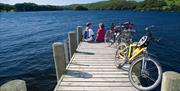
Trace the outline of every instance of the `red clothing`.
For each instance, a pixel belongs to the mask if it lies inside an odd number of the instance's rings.
[[[105,33],[105,29],[103,28],[99,28],[97,32],[96,39],[97,42],[104,42]]]
[[[133,24],[129,22],[124,22],[123,25],[128,29],[133,29]]]

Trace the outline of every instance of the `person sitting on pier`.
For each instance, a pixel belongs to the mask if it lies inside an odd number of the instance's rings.
[[[99,28],[97,32],[96,38],[96,42],[104,42],[105,32],[104,25],[105,24],[101,23],[99,24]]]
[[[94,33],[92,29],[90,28],[91,24],[92,23],[88,22],[86,23],[86,27],[84,31],[83,32],[83,41],[89,42],[93,42],[94,38],[93,40]]]

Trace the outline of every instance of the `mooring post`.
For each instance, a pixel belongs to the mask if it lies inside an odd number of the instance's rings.
[[[74,31],[72,31],[68,33],[69,44],[69,48],[70,58],[72,57],[75,52],[77,47],[76,36]]]
[[[66,65],[65,66],[66,62],[65,64],[65,58],[64,47],[63,43],[59,42],[55,42],[57,43],[53,43],[53,54],[55,66],[56,72],[57,81],[59,81],[59,80],[65,69]]]
[[[64,49],[66,62],[66,66],[69,62],[69,56],[68,49],[67,42],[68,41],[64,40]]]
[[[77,26],[77,44],[78,42],[77,46],[82,40],[82,26]]]
[[[161,91],[180,91],[180,74],[176,72],[170,71],[166,71],[168,72],[164,72],[163,75],[161,87]]]
[[[26,84],[27,83],[23,80],[14,80],[10,81],[6,83],[1,86],[0,87],[0,91],[27,91]]]

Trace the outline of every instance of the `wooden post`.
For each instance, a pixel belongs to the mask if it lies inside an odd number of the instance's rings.
[[[64,40],[64,49],[66,62],[66,66],[69,62],[69,55],[68,51],[67,42],[68,41]]]
[[[66,66],[65,63],[65,58],[64,47],[63,43],[59,42],[57,42],[53,44],[53,54],[55,66],[56,72],[57,81],[59,81],[60,78],[64,71]]]
[[[77,47],[76,36],[74,31],[68,33],[69,44],[69,48],[70,58],[72,57],[75,52]]]
[[[82,40],[82,26],[77,26],[77,43],[79,44]]]
[[[10,81],[4,84],[0,87],[0,91],[27,91],[26,84],[26,82],[22,80],[13,80],[11,81]]]
[[[164,72],[163,75],[161,89],[161,91],[180,91],[180,74],[176,72],[170,71],[166,71],[168,72]]]

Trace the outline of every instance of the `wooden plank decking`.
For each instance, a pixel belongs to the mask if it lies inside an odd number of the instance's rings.
[[[131,84],[129,81],[128,76],[128,72],[116,68],[114,64],[114,58],[116,49],[109,47],[104,43],[93,43],[81,42],[77,49],[77,53],[75,53],[71,59],[71,60],[66,69],[66,71],[62,76],[55,88],[54,91],[77,91],[75,90],[82,91],[86,90],[85,91],[89,90],[94,91],[137,91]]]

